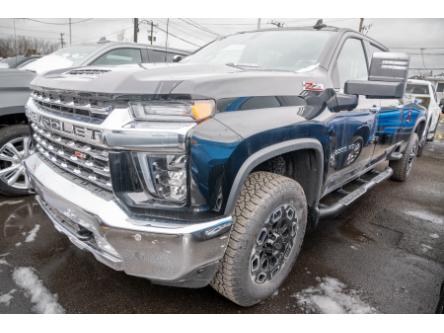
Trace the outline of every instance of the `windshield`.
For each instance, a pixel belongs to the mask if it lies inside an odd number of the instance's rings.
[[[1,67],[2,68],[14,68],[24,60],[26,58],[22,55],[18,55],[20,56],[9,57],[4,59],[0,61]]]
[[[237,34],[215,41],[197,52],[180,62],[185,63],[226,64],[234,66],[267,69],[298,71],[310,70],[319,64],[319,58],[327,43],[333,34],[331,31],[290,30],[282,30],[280,31],[266,31]]]
[[[100,47],[99,45],[92,45],[88,46],[81,46],[64,48],[57,51],[41,58],[26,65],[21,68],[23,70],[28,70],[33,71],[39,74],[49,71],[64,68],[82,65],[84,64],[82,63],[86,58]]]

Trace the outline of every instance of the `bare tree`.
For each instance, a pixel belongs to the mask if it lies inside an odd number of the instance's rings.
[[[117,41],[121,42],[125,41],[125,31],[124,29],[118,33],[116,37]]]
[[[17,36],[17,41],[12,37],[0,38],[0,57],[9,57],[17,55],[27,55],[27,56],[36,54],[39,55],[44,55],[52,52],[58,49],[59,46],[58,43],[51,42],[43,39],[29,37],[23,36]]]

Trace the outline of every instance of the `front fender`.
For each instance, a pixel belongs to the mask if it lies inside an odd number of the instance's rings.
[[[324,156],[329,156],[328,131],[324,124],[314,121],[309,121],[299,116],[290,108],[276,108],[272,109],[253,110],[219,113],[214,118],[207,121],[194,128],[190,137],[191,174],[192,182],[195,188],[194,197],[200,197],[203,204],[200,208],[222,215],[231,215],[242,186],[249,173],[259,164],[278,155],[302,149],[310,149],[316,152],[317,170],[321,170],[316,185],[320,192],[322,185],[326,163]]]
[[[303,138],[299,138],[273,144],[257,151],[245,160],[237,172],[231,187],[225,207],[225,214],[228,215],[233,211],[242,188],[242,186],[253,169],[262,163],[274,157],[287,153],[299,150],[308,149],[315,151],[318,171],[318,178],[316,184],[314,185],[318,190],[316,196],[316,201],[319,200],[322,185],[324,170],[324,152],[321,144],[317,139]]]

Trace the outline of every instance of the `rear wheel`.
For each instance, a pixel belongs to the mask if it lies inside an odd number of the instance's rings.
[[[270,296],[277,290],[289,273],[299,253],[305,233],[307,221],[307,209],[305,195],[300,185],[295,181],[289,178],[268,172],[255,172],[250,175],[244,185],[234,211],[234,224],[226,252],[214,279],[211,284],[215,290],[241,306],[251,306]]]
[[[423,153],[423,151],[428,141],[427,139],[427,135],[428,131],[426,131],[423,135],[421,139],[422,140],[419,140],[418,146],[417,157],[421,157]]]
[[[408,177],[410,173],[416,159],[418,152],[419,141],[417,133],[412,133],[409,141],[402,158],[399,160],[394,161],[390,161],[390,166],[393,170],[393,174],[391,179],[398,181],[405,181]]]
[[[26,125],[12,125],[4,128],[0,130],[0,194],[11,196],[16,196],[29,194],[29,181],[25,171],[23,162],[26,157],[28,157],[32,149],[32,145],[30,135],[30,128]]]

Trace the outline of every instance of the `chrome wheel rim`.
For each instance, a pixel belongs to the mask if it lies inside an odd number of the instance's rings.
[[[32,143],[29,136],[21,136],[13,139],[4,144],[0,149],[0,180],[7,185],[12,188],[20,190],[29,189],[29,180],[24,168],[24,160],[29,156],[32,151]]]
[[[298,232],[298,219],[295,207],[290,204],[282,204],[273,211],[267,219],[263,227],[260,231],[251,252],[250,259],[250,276],[253,281],[258,284],[262,284],[273,279],[282,268],[288,260],[293,249],[296,236]]]
[[[356,141],[353,145],[352,149],[349,154],[347,158],[346,163],[347,166],[353,163],[359,156],[361,152],[362,146],[362,145],[360,141]]]

